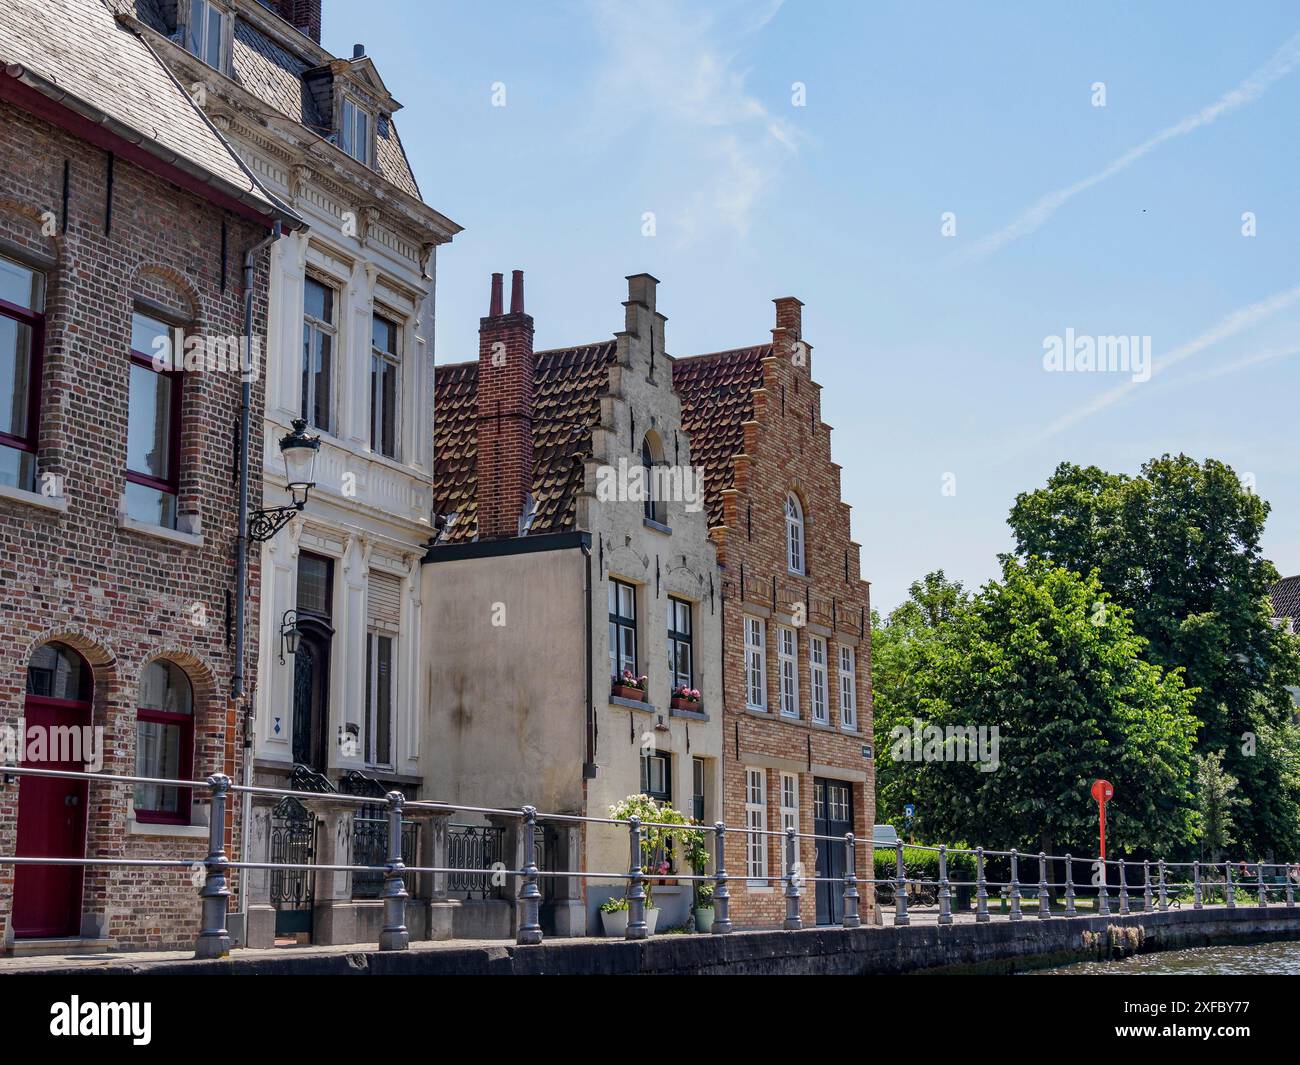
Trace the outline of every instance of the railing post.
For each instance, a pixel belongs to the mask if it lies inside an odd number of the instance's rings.
[[[1194,879],[1193,888],[1193,908],[1198,910],[1203,908],[1203,902],[1201,878],[1200,873],[1200,864],[1199,860],[1193,862],[1193,875]]]
[[[1152,912],[1153,906],[1149,860],[1144,859],[1143,864],[1144,885],[1143,894],[1143,912]]]
[[[1228,909],[1235,909],[1235,896],[1232,875],[1231,861],[1225,861],[1225,904]]]
[[[1108,887],[1108,871],[1106,858],[1099,857],[1098,862],[1100,869],[1100,882],[1098,900],[1098,914],[1107,915],[1111,914],[1110,905],[1110,899]]]
[[[542,898],[538,883],[538,868],[536,862],[536,809],[532,806],[523,806],[522,811],[524,820],[523,851],[524,874],[516,900],[517,914],[517,928],[516,943],[522,945],[536,945],[542,942],[543,934],[539,921],[539,906]]]
[[[1294,895],[1294,883],[1292,875],[1292,865],[1289,864],[1286,868],[1285,877],[1285,905],[1289,908],[1293,908],[1295,904]]]
[[[1010,909],[1009,920],[1014,921],[1022,920],[1020,887],[1018,865],[1019,855],[1015,848],[1010,853],[1010,872],[1011,880],[1009,888],[1010,902]]]
[[[642,834],[640,818],[634,815],[629,820],[630,869],[629,874],[631,889],[628,895],[629,915],[625,934],[625,938],[631,940],[640,940],[648,937],[648,929],[646,919],[646,894],[643,881],[642,862]]]
[[[1047,869],[1046,856],[1044,852],[1039,853],[1039,888],[1038,892],[1039,910],[1038,919],[1047,919],[1051,918],[1050,899],[1050,894],[1047,884]]]
[[[202,928],[196,944],[195,957],[201,959],[222,958],[230,953],[231,940],[227,927],[227,912],[230,893],[228,886],[228,860],[224,848],[227,795],[232,782],[228,776],[219,773],[209,777],[207,782],[211,792],[209,835],[209,853],[204,863],[205,871],[204,881],[199,892],[202,905]]]
[[[384,925],[379,938],[379,950],[384,951],[405,950],[409,948],[409,932],[406,925],[406,904],[409,896],[403,879],[404,865],[402,858],[402,813],[404,798],[401,792],[395,790],[387,793],[389,842],[387,868],[383,891]]]
[[[939,862],[939,906],[938,925],[951,925],[953,921],[951,906],[951,893],[948,872],[946,845],[940,845],[938,852]]]
[[[896,856],[895,903],[895,911],[893,923],[896,926],[907,926],[910,922],[907,910],[907,880],[905,874],[903,851],[903,844],[901,840],[896,840],[895,846]]]
[[[1158,865],[1158,893],[1159,907],[1160,911],[1167,911],[1169,907],[1168,903],[1167,890],[1166,863],[1164,859],[1160,859]]]
[[[1261,858],[1257,862],[1257,880],[1258,906],[1263,907],[1267,907],[1267,889],[1265,883],[1264,864]]]
[[[728,885],[728,878],[725,868],[725,838],[726,828],[723,822],[719,821],[714,824],[715,840],[715,892],[714,896],[715,918],[712,927],[712,934],[728,934],[734,929],[729,914],[730,895]]]
[[[985,868],[984,850],[979,846],[976,850],[977,868],[977,881],[976,896],[977,904],[976,923],[987,923],[990,919],[988,908],[988,895]]]
[[[797,930],[802,928],[800,909],[800,891],[797,881],[798,851],[797,830],[790,826],[786,831],[785,880],[786,916],[782,926],[786,930]]]
[[[1074,917],[1077,913],[1075,901],[1075,892],[1073,882],[1073,874],[1072,857],[1067,853],[1065,857],[1065,897],[1066,901],[1065,916]]]
[[[1127,887],[1127,877],[1126,860],[1119,859],[1120,885],[1119,896],[1120,906],[1119,913],[1122,915],[1127,915],[1131,913],[1130,902]]]
[[[856,884],[856,867],[855,836],[852,832],[845,834],[845,870],[843,896],[843,910],[842,927],[847,928],[856,928],[862,926],[859,911],[859,895]]]

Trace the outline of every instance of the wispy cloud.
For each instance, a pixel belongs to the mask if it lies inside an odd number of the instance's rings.
[[[663,192],[672,216],[661,219],[662,231],[690,241],[721,227],[743,235],[749,230],[754,212],[775,183],[783,166],[798,150],[804,136],[793,123],[774,114],[746,89],[746,73],[734,66],[739,49],[773,20],[784,0],[734,0],[704,12],[673,0],[652,4],[610,0],[590,0],[604,46],[604,63],[597,80],[605,115],[652,133],[673,153],[664,170],[672,179]]]
[[[1164,355],[1156,355],[1152,360],[1152,378],[1168,373],[1170,369],[1216,344],[1256,325],[1300,300],[1300,284],[1263,300],[1235,310],[1196,338]],[[1109,408],[1134,396],[1137,390],[1146,387],[1145,383],[1127,379],[1072,411],[1056,419],[1025,443],[1036,445]]]
[[[1286,41],[1266,63],[1214,102],[1161,130],[1149,139],[1121,155],[1101,170],[1042,197],[1006,226],[982,238],[957,253],[953,259],[959,263],[986,258],[1010,243],[1036,231],[1069,200],[1121,172],[1163,144],[1212,123],[1222,116],[1256,101],[1275,83],[1293,71],[1300,63],[1300,32]]]

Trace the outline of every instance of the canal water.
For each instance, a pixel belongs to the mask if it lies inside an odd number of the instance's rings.
[[[1138,955],[1120,961],[1084,962],[1049,969],[1033,970],[1033,975],[1300,975],[1300,940],[1250,945],[1229,945]]]

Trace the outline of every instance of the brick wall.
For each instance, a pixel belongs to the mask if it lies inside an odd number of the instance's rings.
[[[111,229],[106,231],[107,153],[0,101],[0,238],[56,264],[48,270],[38,472],[62,479],[65,513],[0,497],[0,724],[15,726],[23,711],[27,661],[40,644],[55,639],[74,646],[94,668],[93,723],[105,729],[105,773],[135,772],[135,708],[141,671],[155,657],[176,661],[195,689],[194,774],[235,773],[242,740],[236,713],[228,699],[233,658],[227,646],[227,602],[233,607],[237,492],[232,473],[240,384],[237,370],[186,373],[182,405],[180,503],[185,525],[201,529],[202,544],[173,542],[119,527],[128,416],[128,350],[136,298],[170,307],[190,323],[189,332],[236,337],[242,334],[242,252],[265,232],[120,158],[113,163]],[[198,929],[198,897],[186,870],[99,868],[85,874],[81,932],[111,937],[124,949],[191,945]],[[133,832],[128,819],[128,789],[93,784],[88,795],[86,854],[98,857],[203,856],[207,847],[197,828],[179,836]],[[19,784],[0,784],[0,853],[15,853]],[[42,234],[44,212],[60,213],[65,160],[70,164],[66,232]],[[13,868],[0,866],[0,944],[8,928],[13,886]],[[261,469],[262,381],[254,385],[252,469]],[[255,335],[265,336],[265,271],[256,282]],[[257,552],[251,554],[249,632],[257,632]],[[195,793],[194,822],[207,820],[202,793]],[[222,224],[226,225],[227,271],[222,290]],[[260,486],[253,480],[252,506],[260,506]],[[249,689],[257,680],[250,660]]]
[[[743,452],[734,459],[734,488],[724,493],[723,524],[713,530],[725,572],[724,665],[727,713],[724,723],[724,809],[728,826],[745,825],[745,766],[763,769],[766,785],[766,814],[768,830],[780,829],[780,773],[797,773],[799,831],[814,832],[814,780],[819,777],[851,782],[853,832],[869,841],[874,820],[874,763],[862,757],[862,745],[872,743],[868,583],[860,579],[859,546],[851,540],[848,505],[841,500],[839,467],[831,458],[831,429],[820,418],[820,386],[813,380],[811,350],[803,341],[799,300],[776,300],[776,327],[772,332],[773,355],[763,361],[763,385],[755,391],[754,419],[746,425]],[[740,926],[772,925],[784,918],[783,886],[777,881],[768,892],[746,886],[746,835],[733,831],[728,835],[727,868],[732,879],[732,919]],[[767,713],[746,709],[743,619],[747,613],[765,621]],[[795,629],[798,649],[799,719],[782,719],[780,711],[777,624]],[[810,633],[826,638],[829,727],[811,724]],[[840,643],[855,647],[857,731],[843,731],[836,663]],[[787,566],[785,504],[790,491],[799,498],[804,514],[806,577],[790,573]],[[768,838],[768,875],[779,878],[784,869],[784,841]],[[806,926],[816,921],[814,888],[807,884],[800,910]],[[814,842],[805,840],[800,855],[806,876],[813,876],[817,866]],[[869,877],[871,865],[866,849],[858,848],[858,877]],[[864,919],[871,892],[862,886]]]

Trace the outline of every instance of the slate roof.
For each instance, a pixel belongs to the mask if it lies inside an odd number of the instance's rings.
[[[673,382],[682,402],[682,428],[689,434],[693,464],[704,468],[708,520],[711,527],[723,521],[722,491],[734,484],[733,458],[743,447],[744,435],[743,424],[754,416],[754,389],[761,387],[764,379],[763,360],[771,356],[771,344],[765,344],[673,360]]]
[[[599,400],[608,388],[609,369],[616,357],[615,340],[536,353],[533,427],[534,449],[533,495],[535,512],[529,535],[572,530],[575,522],[577,494],[584,477],[583,459],[592,453],[592,430],[599,420]],[[477,424],[477,362],[435,366],[435,444],[434,514],[458,517],[442,536],[443,543],[471,541],[477,533],[477,481],[476,462]]]
[[[120,25],[102,0],[4,0],[0,5],[0,71],[14,63],[54,87],[56,94],[66,93],[125,127],[164,161],[174,161],[184,169],[198,170],[215,179],[264,214],[284,210],[249,173],[156,56],[135,33]]]
[[[234,80],[260,100],[294,122],[301,124],[323,137],[330,135],[332,116],[321,114],[303,79],[304,71],[319,69],[319,52],[292,53],[236,13],[231,62]],[[420,192],[397,132],[395,123],[390,115],[388,122],[388,137],[376,132],[376,162],[378,174],[408,194],[420,200]],[[113,0],[118,7],[162,35],[171,38],[166,19],[155,0]],[[306,46],[312,44],[308,38],[291,28]],[[268,8],[263,8],[268,17],[279,18],[277,13]]]
[[[1300,576],[1292,576],[1279,581],[1270,590],[1273,617],[1290,618],[1292,630],[1300,634]]]

